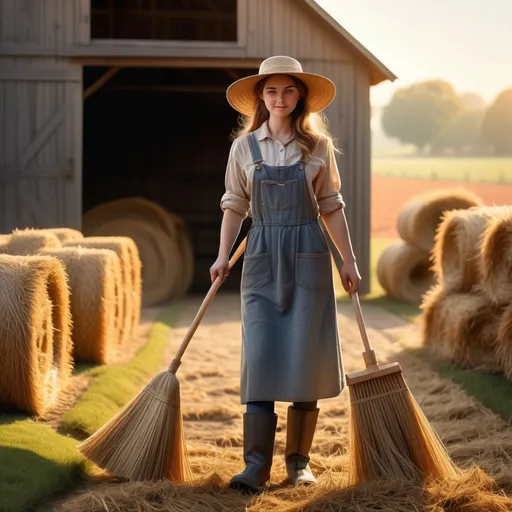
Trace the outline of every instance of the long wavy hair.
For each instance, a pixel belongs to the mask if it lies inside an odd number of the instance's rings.
[[[302,152],[302,156],[306,159],[310,157],[312,153],[320,142],[325,142],[327,150],[335,149],[333,139],[328,130],[327,119],[323,113],[312,113],[309,108],[308,101],[308,93],[307,88],[303,81],[293,76],[286,75],[293,80],[300,93],[300,97],[294,110],[291,114],[292,120],[292,129],[296,141]],[[239,127],[233,131],[232,138],[233,140],[242,135],[257,130],[263,123],[269,119],[269,112],[260,96],[269,77],[265,77],[256,84],[255,89],[255,102],[252,115],[248,116],[241,116],[239,119]]]

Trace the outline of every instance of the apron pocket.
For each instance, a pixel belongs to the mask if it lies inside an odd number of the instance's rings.
[[[278,210],[286,210],[296,207],[299,203],[298,179],[291,180],[284,181],[274,180],[261,180],[261,187],[262,201],[269,209]]]
[[[271,276],[271,272],[269,256],[266,252],[262,254],[254,255],[244,257],[242,276],[242,288],[248,290],[253,290],[262,286],[270,281]]]
[[[327,289],[332,283],[332,274],[331,255],[329,251],[325,253],[296,253],[295,278],[297,285],[312,290],[318,290]]]

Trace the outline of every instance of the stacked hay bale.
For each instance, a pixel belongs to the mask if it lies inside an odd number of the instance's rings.
[[[0,254],[0,408],[21,410],[31,415],[42,416],[54,402],[59,390],[70,376],[72,369],[72,352],[70,300],[66,274],[62,265],[52,257],[40,255],[28,256]]]
[[[411,198],[403,207],[397,219],[397,228],[400,238],[386,247],[380,256],[376,266],[377,277],[381,286],[390,297],[415,305],[421,304],[423,295],[436,283],[436,277],[431,268],[431,257],[435,242],[435,235],[444,214],[449,211],[465,209],[483,204],[481,198],[472,192],[463,188],[454,189],[440,189],[424,193]]]
[[[433,268],[437,283],[427,293],[421,306],[423,313],[420,320],[423,342],[443,357],[464,367],[495,373],[504,373],[507,378],[512,378],[512,206],[480,206],[465,210],[448,212],[443,218],[436,236],[433,258]]]
[[[40,417],[54,402],[58,392],[70,376],[74,362],[112,364],[122,359],[139,323],[141,304],[141,263],[135,242],[131,238],[111,237],[86,238],[80,231],[67,228],[46,229],[16,229],[12,233],[0,235],[0,296],[2,303],[0,310],[0,409],[17,409]]]
[[[121,199],[102,204],[86,212],[83,219],[83,232],[87,238],[108,237],[127,237],[134,240],[142,263],[142,306],[150,306],[181,296],[186,293],[191,284],[193,276],[193,255],[189,232],[183,219],[169,212],[157,204],[144,198],[135,197]]]
[[[34,229],[14,230],[0,245],[0,253],[22,256],[39,254],[55,258],[61,263],[65,271],[70,289],[70,310],[73,321],[72,337],[74,344],[73,355],[76,361],[103,364],[115,363],[120,359],[128,342],[132,337],[140,319],[140,276],[141,265],[135,243],[129,239],[120,241],[115,238],[106,238],[100,241],[87,239],[81,232],[65,228],[53,229]]]

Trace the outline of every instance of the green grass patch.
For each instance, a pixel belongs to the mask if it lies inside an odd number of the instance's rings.
[[[0,512],[20,512],[34,509],[35,505],[40,505],[52,495],[73,485],[81,476],[93,472],[93,465],[86,460],[76,448],[78,440],[70,435],[64,435],[24,414],[1,414],[0,419]],[[89,388],[70,411],[64,415],[62,425],[71,432],[78,432],[88,435],[94,432],[130,400],[160,367],[168,340],[169,328],[178,313],[173,305],[163,312],[155,321],[149,333],[147,342],[134,358],[124,365],[91,367],[82,364],[75,369],[75,373],[87,373],[95,378]]]
[[[0,512],[21,512],[37,504],[54,492],[71,484],[82,474],[86,471],[89,465],[76,449],[76,442],[74,438],[58,434],[49,426],[37,423],[23,415],[1,416],[0,421]]]
[[[423,360],[427,361],[435,371],[437,371],[442,377],[447,378],[460,385],[467,393],[475,398],[486,407],[498,415],[507,423],[512,420],[512,381],[506,379],[503,375],[495,374],[490,374],[463,368],[446,360],[442,360],[436,356],[426,347],[422,347],[415,349],[411,349],[411,352]]]
[[[485,158],[477,157],[472,158],[454,157],[439,158],[433,157],[403,157],[395,158],[377,157],[372,159],[372,175],[379,176],[433,180],[450,180],[466,182],[483,182],[505,184],[512,184],[512,158],[508,157]]]
[[[361,303],[372,303],[388,311],[411,321],[415,320],[421,312],[419,308],[405,302],[391,298],[386,293],[381,286],[377,278],[376,270],[378,261],[383,251],[388,245],[397,240],[388,238],[372,238],[370,250],[371,251],[370,274],[370,293],[361,297]],[[338,302],[345,302],[351,300],[342,287],[338,272],[335,270],[335,284],[338,298]],[[361,276],[366,280],[368,276]]]
[[[85,372],[94,378],[87,390],[73,408],[64,414],[60,426],[65,430],[88,436],[92,434],[134,397],[147,382],[160,368],[165,348],[168,342],[169,328],[176,315],[176,309],[172,307],[162,314],[152,326],[147,343],[131,361],[125,364],[117,366],[99,366]]]

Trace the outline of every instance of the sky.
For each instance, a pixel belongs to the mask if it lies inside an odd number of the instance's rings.
[[[396,88],[406,86],[416,81],[437,78],[446,80],[452,84],[457,93],[468,92],[477,92],[488,102],[492,102],[499,92],[506,87],[512,87],[512,0],[316,0],[330,15],[399,78],[393,83],[387,81],[371,88],[371,100],[373,105],[386,105]]]

